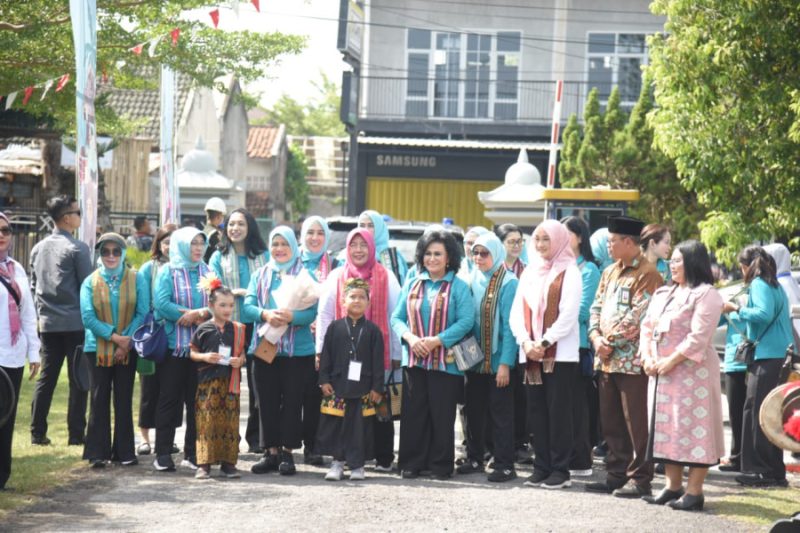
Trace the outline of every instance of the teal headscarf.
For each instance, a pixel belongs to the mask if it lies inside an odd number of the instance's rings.
[[[310,216],[303,222],[301,230],[301,242],[303,243],[301,247],[301,256],[303,261],[317,261],[325,254],[328,248],[330,240],[330,230],[325,219],[319,216]],[[310,229],[313,224],[318,224],[322,229],[325,235],[323,246],[319,252],[314,252],[307,250],[304,243],[306,234]]]
[[[490,253],[493,261],[491,269],[485,273],[476,267],[472,274],[471,285],[473,300],[475,305],[476,323],[479,329],[482,322],[483,301],[487,287],[492,276],[501,268],[505,268],[506,250],[501,240],[493,233],[488,231],[476,239],[473,247],[480,246],[487,249]],[[500,327],[494,327],[492,338],[492,351],[495,352],[499,346]],[[500,288],[516,278],[512,272],[506,271]],[[498,307],[494,318],[496,325],[499,321],[500,305]]]
[[[365,210],[359,217],[359,221],[366,216],[369,217],[373,224],[374,228],[374,239],[375,243],[376,257],[379,257],[383,251],[389,248],[389,233],[388,228],[381,214],[373,210]]]
[[[285,262],[279,262],[271,255],[268,266],[274,270],[279,271],[285,271],[292,267],[299,258],[299,248],[294,231],[289,226],[282,225],[273,229],[269,235],[268,245],[271,246],[273,241],[276,236],[282,236],[287,242],[291,249],[291,257]]]
[[[488,229],[482,226],[474,226],[469,229],[465,234],[465,239],[468,234],[475,234],[478,238],[490,232]],[[469,271],[472,272],[474,263],[470,254],[465,255]]]
[[[125,268],[125,262],[127,249],[127,245],[124,239],[117,234],[111,233],[106,233],[100,237],[96,245],[98,253],[97,265],[101,275],[108,284],[113,280],[119,281],[122,274]],[[107,269],[104,264],[100,255],[103,243],[113,243],[120,247],[122,253],[118,266],[113,269]]]
[[[203,232],[194,227],[184,227],[172,232],[170,240],[170,267],[177,269],[188,269],[198,267],[201,262],[207,246],[207,237]],[[199,261],[193,262],[191,259],[191,242],[197,235],[202,235],[204,240],[204,251]]]
[[[593,233],[590,239],[591,248],[597,264],[601,272],[614,262],[608,252],[607,245],[609,236],[607,228],[601,228]]]

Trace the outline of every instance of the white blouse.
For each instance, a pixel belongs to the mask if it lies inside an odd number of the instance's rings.
[[[576,265],[572,265],[565,270],[562,287],[558,318],[543,334],[543,338],[552,344],[556,344],[556,362],[579,362],[580,335],[579,316],[582,293],[582,274]],[[523,282],[527,276],[535,275],[531,269],[526,269],[522,276],[512,307],[509,324],[519,346],[520,360],[525,357],[521,347],[523,342],[531,339],[525,327],[523,299],[523,287],[528,285]]]
[[[24,268],[16,261],[10,258],[5,261],[13,264],[15,279],[22,293],[20,314],[22,330],[15,345],[12,345],[8,308],[10,299],[13,306],[13,299],[9,292],[4,285],[0,284],[0,366],[8,368],[19,368],[24,366],[26,357],[30,363],[37,363],[41,360],[39,356],[40,344],[37,326],[37,315],[29,283]]]

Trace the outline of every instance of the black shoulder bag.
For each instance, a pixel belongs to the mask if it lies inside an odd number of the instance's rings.
[[[772,320],[755,341],[749,340],[743,332],[739,331],[742,335],[743,339],[737,347],[734,356],[734,361],[748,365],[752,364],[755,360],[755,353],[757,345],[766,333],[769,330],[784,311],[783,305],[782,304],[778,312]]]

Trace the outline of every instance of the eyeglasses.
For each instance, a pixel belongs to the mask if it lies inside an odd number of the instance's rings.
[[[518,239],[514,240],[515,239],[510,239],[505,241],[506,244],[510,246],[520,246],[524,243],[522,239]]]
[[[479,250],[473,249],[472,252],[472,256],[475,257],[479,256],[480,257],[485,259],[486,258],[490,256],[492,254],[487,250]]]
[[[108,257],[113,255],[115,257],[121,257],[122,253],[121,249],[117,247],[113,247],[115,248],[102,248],[100,252],[101,257]]]
[[[7,227],[0,228],[0,234],[2,234],[4,236],[9,236],[13,234],[13,230],[10,227],[6,226]]]

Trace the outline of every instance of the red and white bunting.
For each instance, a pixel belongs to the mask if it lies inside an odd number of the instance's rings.
[[[154,38],[149,41],[148,54],[149,57],[154,57],[156,49],[161,40],[164,36],[162,35]]]
[[[181,29],[177,27],[172,30],[171,30],[170,34],[173,48],[175,45],[176,47],[180,34]]]
[[[58,83],[55,90],[56,92],[60,92],[66,86],[69,81],[70,77],[69,73],[62,75],[59,79]]]
[[[16,91],[7,95],[5,107],[6,110],[10,109],[10,108],[13,104],[14,100],[16,99],[17,93]]]
[[[143,51],[145,43],[141,43],[129,49],[135,54],[140,56]]]
[[[218,28],[220,13],[219,9],[215,9],[211,11],[210,10],[209,14],[212,20],[212,22],[215,28]]]
[[[44,100],[45,97],[54,84],[54,79],[50,79],[52,80],[47,80],[47,82],[45,82],[44,89],[41,96],[40,101]]]
[[[260,9],[259,0],[251,0],[251,1],[255,8],[257,12],[260,12]]]
[[[32,95],[34,90],[34,86],[29,86],[24,89],[24,94],[23,98],[22,103],[23,106],[28,105],[27,104],[30,99]]]
[[[547,188],[552,188],[555,186],[556,166],[558,147],[557,149],[559,135],[560,121],[562,103],[563,85],[563,80],[556,80],[555,97],[552,122],[550,150],[547,177]]]

